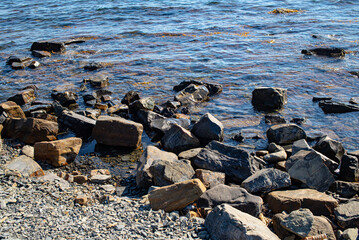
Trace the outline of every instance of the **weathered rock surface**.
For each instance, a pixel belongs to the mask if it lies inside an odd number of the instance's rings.
[[[192,148],[194,149],[190,149],[182,152],[178,154],[178,158],[181,159],[186,159],[191,160],[204,148]]]
[[[154,130],[159,132],[164,133],[169,130],[172,126],[172,125],[176,124],[186,129],[188,129],[190,125],[190,119],[180,118],[181,119],[171,118],[161,118],[157,119],[154,119],[150,124],[150,128]]]
[[[262,208],[263,202],[262,198],[251,194],[247,192],[248,191],[241,187],[232,187],[222,184],[220,184],[206,191],[196,202],[198,207],[203,208],[214,208],[219,205],[225,203],[230,205],[235,208],[247,213],[257,218],[261,212]]]
[[[197,169],[195,172],[197,178],[201,180],[202,182],[206,187],[207,188],[212,188],[216,186],[221,184],[225,184],[225,174],[220,172],[214,172],[209,170],[201,169]]]
[[[351,228],[344,230],[342,234],[340,235],[340,239],[338,240],[358,240],[359,236],[359,229],[357,228]]]
[[[346,203],[341,204],[336,208],[335,209],[335,213],[334,211],[338,223],[341,227],[346,228],[359,228],[359,199],[352,199]]]
[[[235,147],[221,143],[217,141],[212,141],[194,158],[193,162],[196,167],[213,171],[225,173],[229,180],[240,183],[254,173],[259,170],[264,166],[259,162],[245,150]]]
[[[322,136],[324,137],[320,138],[313,148],[317,151],[323,154],[329,158],[339,163],[340,163],[341,159],[344,154],[345,151],[342,144],[339,142],[334,140],[327,136]]]
[[[24,113],[20,106],[16,104],[17,103],[11,101],[7,101],[0,104],[0,112],[4,112],[6,113],[8,117],[13,118],[26,118]]]
[[[200,142],[191,132],[176,124],[175,124],[171,126],[171,127],[165,134],[161,140],[161,143],[164,149],[171,152],[179,153],[186,150],[198,147],[200,146]]]
[[[256,88],[252,93],[252,103],[255,108],[259,110],[270,111],[281,109],[287,102],[287,90],[285,89],[280,88],[264,87],[259,87],[261,88]]]
[[[30,51],[37,50],[43,51],[47,51],[53,53],[64,53],[66,50],[64,43],[56,42],[52,42],[42,41],[40,42],[34,42],[31,47]]]
[[[82,145],[82,140],[79,138],[72,137],[70,138],[54,141],[50,141],[39,142],[35,143],[34,148],[34,156],[35,160],[39,160],[46,161],[56,167],[62,166],[66,165],[71,162],[74,161],[79,152]]]
[[[223,141],[224,135],[224,129],[222,123],[218,120],[211,114],[207,113],[201,117],[199,121],[195,124],[194,125],[191,131],[201,142],[201,143],[205,145],[209,143],[210,141],[214,140],[219,141]]]
[[[295,124],[281,124],[279,125],[275,125],[271,127],[267,130],[267,137],[269,142],[273,142],[280,145],[290,144],[298,140],[302,139],[306,139],[306,134],[304,130],[300,127]]]
[[[208,100],[209,90],[203,85],[196,85],[192,84],[190,85],[189,85],[184,89],[178,93],[176,95],[174,99],[176,101],[180,101],[183,106],[188,105],[199,103]]]
[[[359,196],[359,182],[351,182],[339,181],[335,181],[331,186],[329,190],[333,192],[337,193],[341,196],[347,198],[351,198],[355,195],[358,194]]]
[[[204,85],[209,91],[209,96],[212,96],[221,93],[223,89],[222,85],[218,84],[214,84],[202,82],[192,80],[190,81],[184,81],[182,82],[178,85],[174,86],[173,90],[177,92],[181,91],[187,87],[192,84],[197,85]]]
[[[140,99],[133,102],[129,105],[129,110],[134,113],[140,110],[148,110],[152,111],[154,109],[155,103],[152,97],[147,97],[145,98],[140,98]]]
[[[313,48],[315,49],[306,50],[302,50],[301,53],[307,55],[312,55],[314,54],[319,56],[334,57],[344,57],[345,55],[345,50],[340,48]]]
[[[311,147],[310,147],[305,139],[303,139],[295,141],[292,145],[292,155],[296,154],[298,151],[303,150],[311,150]]]
[[[5,167],[5,168],[18,171],[22,176],[27,177],[34,177],[43,176],[44,172],[38,163],[36,162],[31,158],[24,155],[20,155],[22,156],[17,157],[8,163]]]
[[[36,98],[34,89],[30,88],[23,90],[15,95],[9,98],[8,101],[12,101],[19,105],[22,105],[33,102]]]
[[[280,151],[268,154],[263,157],[264,160],[270,163],[274,163],[282,161],[285,161],[287,158],[287,154],[285,150],[281,150],[283,151]]]
[[[103,88],[109,85],[109,80],[108,76],[106,76],[101,74],[97,74],[97,75],[92,76],[88,78],[86,78],[82,81],[85,83],[89,82],[90,83],[92,87],[97,88]]]
[[[342,159],[340,167],[340,175],[341,179],[348,181],[353,182],[359,181],[359,162],[357,157],[350,155],[344,155],[342,158]]]
[[[134,91],[129,91],[129,92],[125,94],[125,95],[121,101],[122,104],[130,105],[133,102],[140,99],[139,93],[138,93]]]
[[[224,239],[239,240],[279,240],[279,238],[272,232],[267,227],[261,220],[241,211],[234,208],[227,204],[222,204],[213,209],[206,218],[205,224],[213,240],[220,240]]]
[[[313,225],[314,220],[314,216],[309,209],[300,209],[292,212],[283,219],[280,224],[283,227],[301,238],[304,238],[308,236],[311,229]]]
[[[270,209],[275,213],[279,213],[283,211],[289,213],[300,208],[306,208],[310,209],[313,214],[318,215],[330,216],[334,212],[334,208],[338,206],[338,202],[332,197],[320,192],[313,189],[301,189],[297,190],[279,191],[274,191],[268,194],[266,200],[268,204]]]
[[[291,180],[289,174],[285,172],[281,171],[277,169],[272,169],[268,168],[270,169],[263,169],[258,171],[246,179],[242,182],[241,186],[245,188],[248,192],[253,193],[261,192],[264,193],[283,188],[287,187],[291,185]]]
[[[153,210],[157,210],[162,209],[167,212],[171,212],[177,210],[179,210],[183,208],[197,200],[206,190],[206,188],[203,184],[199,179],[193,179],[167,186],[161,187],[151,191],[148,196],[149,201],[151,206]]]
[[[350,112],[359,111],[359,107],[356,105],[347,104],[334,101],[330,100],[324,100],[326,101],[321,101],[319,102],[319,106],[324,112],[325,113],[343,113]]]
[[[94,128],[96,124],[96,120],[83,116],[72,111],[64,110],[60,118],[61,123],[68,127],[69,128],[78,135],[81,136],[88,137],[86,136],[91,136],[93,129]]]
[[[100,116],[97,121],[92,133],[93,138],[95,138],[97,142],[105,145],[114,146],[135,148],[140,147],[141,143],[143,128],[141,124],[128,120],[124,119],[120,117]]]
[[[34,147],[29,145],[25,145],[22,149],[21,153],[31,158],[34,158]]]

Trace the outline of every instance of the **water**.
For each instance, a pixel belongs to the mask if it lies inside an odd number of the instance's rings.
[[[321,131],[342,142],[347,150],[359,149],[358,113],[334,114],[324,114],[317,104],[311,101],[312,96],[321,93],[332,96],[336,100],[346,102],[352,97],[358,96],[359,80],[348,71],[358,71],[359,5],[355,0],[327,0],[277,1],[273,0],[211,1],[206,0],[156,1],[151,0],[141,1],[132,0],[94,1],[81,0],[65,1],[50,0],[19,1],[1,0],[0,5],[0,61],[0,88],[1,92],[0,101],[4,101],[25,85],[36,84],[39,88],[39,100],[50,100],[50,91],[57,86],[78,91],[83,78],[95,74],[82,69],[85,64],[92,61],[105,63],[106,67],[98,71],[110,77],[110,90],[114,92],[114,98],[121,99],[128,90],[140,91],[142,96],[153,96],[159,103],[175,95],[171,88],[183,80],[199,80],[223,84],[223,93],[197,108],[193,114],[211,112],[225,124],[228,143],[231,135],[241,129],[259,131],[262,137],[268,127],[263,120],[264,114],[253,110],[250,102],[252,89],[259,86],[282,87],[288,89],[288,103],[279,114],[289,120],[294,117],[306,117],[303,127],[308,132]],[[4,64],[10,55],[30,55],[29,49],[33,41],[86,36],[89,41],[79,44],[69,45],[65,54],[39,60],[43,66],[35,70],[28,69],[15,71]],[[342,47],[349,52],[343,60],[301,55],[300,50],[316,47]],[[278,7],[301,9],[302,13],[278,15],[268,13]],[[319,38],[312,38],[313,33]]]

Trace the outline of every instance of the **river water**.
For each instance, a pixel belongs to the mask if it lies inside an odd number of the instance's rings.
[[[35,84],[39,87],[39,100],[50,101],[50,91],[56,87],[78,91],[83,78],[95,74],[82,69],[89,62],[102,62],[106,67],[98,71],[109,76],[110,82],[109,90],[113,91],[113,98],[121,99],[128,90],[140,91],[142,97],[153,96],[158,103],[174,96],[173,86],[184,80],[199,80],[224,85],[223,92],[195,109],[194,114],[212,113],[225,124],[226,132],[226,141],[232,144],[230,137],[240,130],[251,132],[263,137],[268,126],[263,121],[264,113],[254,111],[250,102],[252,89],[261,86],[282,87],[288,89],[288,103],[279,114],[289,120],[295,117],[303,117],[307,120],[302,126],[308,132],[321,131],[342,142],[347,150],[359,149],[359,113],[324,114],[317,104],[312,102],[313,95],[324,94],[343,102],[348,102],[350,98],[359,96],[359,79],[348,71],[359,71],[358,43],[359,39],[359,3],[354,0],[307,0],[295,1],[264,0],[260,1],[246,0],[237,1],[181,0],[176,1],[164,0],[153,1],[123,0],[101,1],[75,0],[71,1],[47,0],[19,1],[1,0],[0,5],[0,92],[0,101],[4,101],[26,85]],[[39,60],[42,66],[37,69],[13,70],[4,63],[10,55],[30,55],[29,49],[33,41],[88,36],[86,43],[68,45],[66,53]],[[301,50],[316,47],[342,47],[349,53],[342,59],[302,55]],[[280,7],[304,10],[298,13],[274,15],[269,12]]]

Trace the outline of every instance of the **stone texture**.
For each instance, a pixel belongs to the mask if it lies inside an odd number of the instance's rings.
[[[234,208],[227,204],[223,204],[218,206],[210,212],[205,221],[205,225],[211,235],[211,239],[216,240],[228,239],[235,240],[279,240],[279,238],[272,232],[267,227],[261,220],[241,211]]]
[[[340,167],[340,175],[341,179],[348,181],[353,182],[359,181],[359,162],[357,157],[349,155],[344,155],[342,158],[341,164]]]
[[[301,150],[309,150],[307,151],[311,150],[311,148],[308,144],[305,139],[303,139],[295,141],[292,145],[292,155],[293,155],[300,151]]]
[[[258,88],[256,88],[252,93],[252,103],[255,108],[259,110],[270,111],[281,109],[287,102],[287,90],[282,88],[262,87]]]
[[[64,110],[60,118],[61,123],[68,127],[69,128],[78,135],[86,137],[91,136],[93,129],[94,128],[96,124],[96,120],[83,116],[72,111],[70,111]]]
[[[329,190],[333,192],[337,193],[341,196],[345,198],[351,198],[355,195],[358,194],[359,196],[359,182],[351,182],[339,181],[335,181],[331,186]]]
[[[9,98],[8,101],[12,101],[19,105],[22,105],[33,102],[36,98],[34,89],[30,88],[24,90]]]
[[[183,208],[197,200],[206,190],[206,189],[202,182],[198,179],[193,179],[167,186],[161,187],[151,191],[148,196],[149,201],[151,206],[153,210],[157,210],[162,209],[167,212],[171,212],[177,210],[179,210]]]
[[[112,146],[125,147],[136,148],[140,146],[142,137],[143,127],[141,124],[128,120],[124,119],[120,117],[100,116],[97,121],[92,133],[93,138],[99,143],[106,145]]]
[[[154,109],[155,103],[153,99],[154,98],[148,97],[146,98],[140,98],[140,99],[133,102],[129,105],[129,109],[131,112],[135,112],[139,110],[148,110],[152,111]]]
[[[222,184],[214,187],[206,191],[196,202],[198,207],[203,208],[214,208],[219,205],[225,203],[230,205],[235,208],[247,213],[253,216],[258,217],[262,209],[263,201],[260,197],[253,195],[249,193],[243,188],[238,186],[234,187],[227,186],[227,185]]]
[[[161,143],[164,149],[171,152],[179,153],[186,150],[198,147],[200,146],[200,142],[199,141],[191,132],[176,124],[174,124],[165,134],[161,140]]]
[[[317,151],[323,154],[329,158],[339,163],[340,163],[341,159],[344,154],[345,151],[342,144],[339,142],[334,140],[327,136],[322,136],[324,137],[320,138],[313,148]]]
[[[208,99],[209,91],[204,85],[198,85],[190,84],[184,89],[178,93],[176,95],[174,99],[176,101],[180,101],[183,106],[188,105],[199,103],[207,100]]]
[[[16,102],[11,101],[7,101],[0,104],[0,112],[4,112],[6,113],[8,117],[13,118],[26,118],[24,113],[20,106],[15,103]]]
[[[34,158],[34,147],[32,146],[26,145],[22,148],[22,152],[21,150],[22,154],[23,154],[31,158]]]
[[[182,152],[178,154],[178,158],[181,159],[186,159],[191,160],[204,148],[192,148],[194,149],[190,149]]]
[[[201,180],[202,182],[206,187],[207,188],[212,188],[220,184],[224,184],[225,182],[225,174],[220,172],[214,172],[209,170],[201,169],[197,169],[195,172],[197,178]]]
[[[281,151],[280,151],[268,154],[263,157],[263,159],[269,163],[274,163],[282,161],[285,161],[287,158],[287,154],[285,150]]]
[[[208,144],[210,141],[214,140],[219,141],[223,141],[224,135],[224,130],[222,123],[218,120],[211,114],[207,113],[201,117],[199,121],[195,124],[194,125],[191,131],[201,142],[204,145]]]
[[[300,209],[292,212],[283,219],[280,224],[283,227],[287,230],[293,233],[301,238],[304,238],[308,236],[311,229],[313,225],[314,220],[314,216],[309,209]]]
[[[17,157],[11,161],[7,164],[6,164],[5,168],[18,171],[22,176],[27,177],[34,177],[43,176],[44,172],[38,163],[33,160],[33,159],[28,157],[24,155],[20,155],[22,156]]]
[[[314,215],[319,215],[330,216],[334,211],[334,207],[338,206],[338,202],[332,197],[320,192],[313,189],[300,189],[298,190],[278,191],[274,191],[268,194],[266,201],[268,204],[270,209],[275,213],[279,213],[283,211],[289,213],[300,208],[309,208]]]
[[[76,157],[79,152],[82,145],[82,140],[79,138],[72,137],[65,139],[49,142],[50,141],[39,142],[34,145],[34,156],[36,160],[46,161],[56,167],[63,166],[75,160]]]
[[[273,142],[280,145],[290,144],[298,140],[302,139],[306,139],[306,134],[304,130],[300,127],[295,124],[281,124],[279,125],[275,125],[271,127],[267,130],[267,137],[269,142]]]
[[[335,209],[335,213],[334,211],[338,223],[341,227],[346,228],[359,228],[359,199],[353,199],[345,203],[341,204],[336,208]]]

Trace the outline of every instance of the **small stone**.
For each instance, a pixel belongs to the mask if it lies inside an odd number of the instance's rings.
[[[353,199],[345,203],[340,204],[336,209],[335,207],[335,215],[338,222],[341,227],[346,228],[359,228],[359,200],[357,199]]]
[[[75,202],[81,205],[86,205],[88,204],[88,200],[87,196],[83,195],[80,195],[75,198]]]
[[[47,51],[35,50],[34,51],[33,49],[32,54],[34,57],[42,58],[47,57],[51,57],[51,53]]]
[[[192,148],[194,149],[190,149],[182,152],[178,154],[178,158],[181,159],[186,159],[190,160],[194,158],[203,148]]]
[[[28,157],[24,155],[20,155],[22,156],[17,157],[11,161],[7,164],[5,166],[6,169],[15,170],[19,172],[23,176],[28,177],[32,177],[43,176],[44,172],[40,165],[31,158]]]
[[[90,181],[93,183],[97,183],[102,184],[106,182],[112,178],[112,177],[113,176],[109,175],[98,174],[93,176],[90,179]]]
[[[282,124],[278,125],[275,125],[268,129],[267,134],[268,140],[269,142],[273,142],[280,145],[289,144],[301,139],[306,139],[306,134],[302,128],[294,124]]]
[[[83,175],[74,175],[73,177],[73,181],[79,184],[83,184],[83,183],[87,182],[87,177]]]

